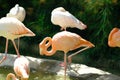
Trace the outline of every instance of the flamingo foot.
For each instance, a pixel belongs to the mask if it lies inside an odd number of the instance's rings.
[[[16,56],[19,57],[20,57],[20,53],[19,55]]]
[[[5,59],[6,61],[7,56],[6,55],[0,60],[0,65]]]
[[[62,67],[65,67],[65,63],[63,62],[62,61],[59,65]]]

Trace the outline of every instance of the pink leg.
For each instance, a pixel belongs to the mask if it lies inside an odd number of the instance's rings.
[[[66,28],[61,27],[60,31],[61,30],[65,30],[66,32]]]
[[[86,47],[82,49],[68,56],[68,63],[69,65],[72,61],[72,56],[73,56],[91,47]]]
[[[67,61],[66,60],[67,56],[65,52],[64,55],[64,80],[66,80],[66,74],[67,66]]]
[[[0,64],[7,58],[7,54],[8,46],[8,39],[6,39],[6,43],[5,52],[5,56],[2,56],[4,57],[0,60]]]
[[[12,41],[14,46],[18,57],[20,57],[20,55],[15,43],[13,39]]]
[[[18,52],[19,50],[20,38],[18,38]]]

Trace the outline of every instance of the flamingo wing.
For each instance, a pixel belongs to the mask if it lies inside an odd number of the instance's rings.
[[[9,33],[15,35],[19,35],[26,34],[26,35],[30,33],[32,33],[34,36],[34,33],[32,31],[25,27],[25,25],[15,18],[10,17],[6,17],[1,19],[0,20],[0,31],[5,31],[3,32]]]
[[[76,34],[65,31],[61,32],[60,32],[53,36],[52,41],[53,39],[52,43],[54,47],[55,46],[57,50],[63,50],[61,51],[67,52],[74,49],[78,48],[79,44],[80,46],[80,41],[81,37]]]
[[[51,20],[54,24],[59,24],[60,26],[71,27],[75,27],[76,26],[75,23],[79,23],[79,20],[76,18],[71,14],[67,11],[65,12],[61,12],[59,11],[57,12],[58,11],[54,12]]]

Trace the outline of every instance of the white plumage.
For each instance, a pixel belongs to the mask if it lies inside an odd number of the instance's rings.
[[[11,40],[12,41],[15,48],[16,52],[19,58],[20,55],[15,43],[14,39],[19,38],[25,36],[35,36],[35,35],[32,31],[25,27],[25,26],[22,22],[15,18],[11,17],[4,17],[0,19],[0,36],[5,37],[6,38],[6,42],[5,53],[6,54],[7,54],[8,46],[8,40]],[[0,64],[1,63],[6,59],[6,55],[2,58],[2,60],[0,60]]]
[[[17,76],[21,77],[22,80],[28,80],[30,71],[29,63],[28,59],[22,56],[20,57],[19,57],[15,60],[14,65],[14,72],[15,72]]]
[[[82,23],[84,22],[82,22],[75,17],[70,13],[67,11],[62,7],[57,7],[59,8],[56,8],[52,11],[51,16],[51,22],[56,25],[58,25],[62,28],[60,29],[65,29],[65,31],[67,27],[71,27],[71,28],[75,27],[82,30],[87,28],[88,27],[84,24]]]
[[[6,16],[7,17],[14,17],[21,21],[21,22],[24,21],[26,14],[25,10],[22,6],[21,8],[17,3],[15,6],[15,8],[14,6]]]
[[[21,22],[15,18],[9,17],[3,17],[5,18],[1,18],[0,21],[0,36],[2,36],[8,39],[13,40],[20,37],[25,36],[35,36],[35,35],[32,31],[25,27],[25,25]]]

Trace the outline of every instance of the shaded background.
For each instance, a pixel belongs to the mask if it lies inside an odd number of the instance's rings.
[[[115,74],[120,75],[120,52],[120,48],[110,48],[107,43],[109,34],[112,29],[112,28],[117,27],[119,28],[120,18],[120,1],[118,0],[22,0],[1,0],[0,3],[0,17],[4,17],[8,13],[11,8],[15,6],[15,4],[19,4],[21,6],[25,8],[27,15],[26,13],[26,17],[23,23],[37,35],[34,37],[22,37],[20,41],[20,54],[23,55],[35,57],[39,58],[43,58],[59,60],[63,60],[63,53],[62,51],[58,51],[55,55],[48,57],[39,55],[39,50],[38,45],[46,36],[50,36],[51,37],[58,32],[60,32],[60,27],[52,24],[50,20],[51,14],[51,12],[54,8],[62,6],[63,7],[75,16],[85,24],[89,27],[85,30],[81,30],[74,28],[67,28],[67,31],[70,31],[79,34],[79,35],[87,40],[92,42],[95,46],[95,48],[92,48],[81,53],[73,57],[73,62],[76,63],[84,64],[105,70],[111,72]],[[1,37],[0,38],[0,52],[3,53],[4,53],[5,45],[5,38]],[[13,46],[10,41],[8,51],[8,53],[15,54],[17,54],[16,53]],[[68,55],[78,50],[79,49],[72,51],[71,50],[68,54]]]

